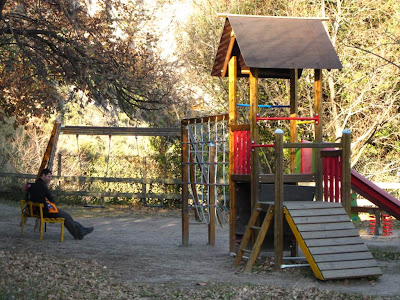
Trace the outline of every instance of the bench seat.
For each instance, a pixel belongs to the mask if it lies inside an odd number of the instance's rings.
[[[40,240],[43,240],[43,229],[45,224],[48,223],[60,223],[61,225],[61,242],[63,242],[64,238],[64,223],[65,219],[63,218],[45,218],[43,215],[43,210],[44,204],[42,203],[37,203],[30,201],[21,200],[21,234],[24,234],[24,229],[25,219],[28,218],[35,218],[39,220],[40,222]],[[34,210],[35,206],[39,210]]]

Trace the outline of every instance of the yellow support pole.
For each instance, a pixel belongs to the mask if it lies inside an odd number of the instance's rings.
[[[234,159],[233,155],[235,151],[234,150],[234,133],[231,127],[237,124],[237,60],[236,56],[232,56],[229,62],[229,129],[229,194],[230,198],[229,203],[229,249],[230,253],[236,253],[236,242],[235,238],[236,230],[236,213],[237,215],[236,206],[237,208],[236,199],[236,185],[231,176],[234,171]]]

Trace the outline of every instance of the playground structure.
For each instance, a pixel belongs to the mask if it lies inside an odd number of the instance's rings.
[[[189,208],[194,210],[197,221],[202,221],[208,224],[209,228],[209,244],[215,245],[215,226],[217,221],[221,226],[226,222],[228,214],[227,202],[228,200],[228,159],[229,155],[228,134],[228,114],[199,118],[185,119],[181,121],[182,137],[182,204],[184,223],[183,221],[184,232],[188,233],[189,225]],[[184,245],[188,245],[188,235],[184,234],[182,242]],[[189,192],[191,196],[191,203],[189,203]]]
[[[345,129],[340,143],[323,143],[322,92],[322,69],[342,69],[341,64],[325,30],[321,18],[296,18],[230,15],[220,15],[226,19],[211,75],[229,78],[229,199],[230,219],[229,250],[236,257],[234,265],[238,265],[246,252],[250,254],[245,270],[250,271],[262,248],[269,246],[268,242],[273,241],[274,265],[277,270],[283,267],[284,251],[290,249],[292,257],[297,256],[297,245],[300,247],[316,277],[323,280],[382,275],[381,271],[351,222],[351,187],[368,199],[373,197],[377,206],[385,206],[394,217],[399,212],[400,202],[387,194],[374,193],[370,183],[361,178],[362,185],[357,183],[355,172],[351,170],[351,132]],[[182,184],[182,244],[189,245],[188,196],[190,184],[188,179],[189,149],[194,149],[184,123],[182,123]],[[290,91],[289,105],[259,103],[258,81],[262,78],[289,79]],[[314,108],[311,116],[298,116],[298,85],[303,69],[314,69]],[[283,143],[283,131],[279,129],[274,130],[274,141],[270,143],[260,143],[260,123],[272,121],[290,121],[290,143]],[[306,149],[314,149],[314,171],[301,174],[296,173],[296,151]],[[260,149],[274,149],[275,165],[275,174],[260,174]],[[249,77],[250,103],[238,103],[237,94],[238,77]],[[312,123],[314,127],[314,141],[310,143],[300,143],[297,128],[300,123]],[[289,114],[271,117],[263,117],[263,108],[289,108]],[[238,107],[249,107],[249,124],[238,124]],[[289,174],[284,174],[284,149],[289,149],[290,170]],[[293,235],[297,243],[293,246],[289,240]],[[237,237],[241,238],[241,244],[237,249]],[[300,183],[309,183],[305,187]],[[248,243],[253,248],[247,249]]]
[[[166,185],[180,185],[181,179],[155,178],[157,179],[145,178],[141,178],[107,177],[108,173],[108,166],[111,140],[112,136],[157,136],[180,137],[180,132],[179,128],[151,128],[129,127],[104,127],[82,126],[62,126],[60,122],[55,122],[53,128],[49,141],[40,166],[38,174],[46,167],[52,170],[56,154],[56,149],[60,134],[69,135],[75,135],[78,143],[78,137],[81,135],[92,135],[94,136],[105,135],[109,136],[109,141],[107,163],[107,169],[104,177],[74,176],[61,176],[61,156],[59,153],[58,162],[58,174],[54,176],[57,179],[63,179],[68,182],[88,183],[99,182],[104,183],[113,182],[135,184],[141,184],[142,188],[140,193],[115,192],[105,191],[101,192],[97,191],[86,191],[82,190],[74,191],[63,191],[59,189],[53,191],[55,196],[63,195],[72,196],[79,196],[100,197],[102,208],[104,205],[104,197],[116,197],[137,198],[142,200],[143,205],[148,206],[163,206],[163,201],[169,199],[174,199],[179,200],[181,195],[178,193],[174,194],[162,193],[148,193],[148,187],[155,183]],[[155,199],[159,199],[162,203],[158,205],[150,205],[146,202],[148,198]],[[25,178],[31,178],[28,176],[22,176]]]

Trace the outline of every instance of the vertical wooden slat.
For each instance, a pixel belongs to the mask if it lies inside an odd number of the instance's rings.
[[[229,156],[230,158],[232,155],[233,165],[232,169],[230,163],[229,166],[230,170],[232,170],[232,173],[229,174],[237,174],[238,166],[238,160],[237,155],[238,157],[237,144],[238,135],[237,131],[233,131],[235,132],[232,132],[232,138],[230,138],[229,143],[229,145],[233,144],[232,150],[229,151]]]
[[[290,72],[290,117],[296,117],[298,113],[298,69],[291,69]],[[290,143],[297,143],[297,120],[290,120]],[[290,154],[290,158],[291,174],[296,173],[296,149],[292,147]]]
[[[209,148],[209,161],[210,165],[209,172],[209,184],[208,189],[209,203],[209,214],[210,220],[208,226],[208,244],[215,246],[215,221],[216,209],[215,205],[216,201],[215,196],[215,191],[216,187],[215,183],[216,161],[216,152],[215,145],[211,144]]]
[[[328,165],[329,167],[328,161],[329,157],[324,157],[322,161],[323,171],[323,176],[324,190],[323,188],[324,194],[324,200],[325,202],[329,202],[328,184],[329,170]]]
[[[337,168],[338,166],[338,171],[337,173],[339,178],[338,179],[336,183],[337,187],[336,185],[337,196],[336,194],[337,200],[336,202],[341,202],[342,200],[342,164],[343,161],[342,156],[339,156],[338,159],[338,163]]]
[[[342,134],[342,143],[343,147],[342,154],[342,191],[343,195],[342,200],[342,204],[351,219],[351,132],[348,130],[344,130]]]
[[[181,149],[182,147],[181,153],[182,159],[181,157],[182,167],[181,166],[182,174],[182,246],[189,246],[189,219],[188,196],[188,184],[189,180],[188,171],[189,154],[188,135],[188,130],[186,125],[181,125],[181,140],[182,144]]]
[[[250,131],[246,131],[246,150],[247,148],[246,157],[246,173],[244,174],[250,174],[251,170],[250,166],[251,164],[251,157],[250,159],[251,151],[251,142]]]
[[[239,167],[239,174],[245,174],[243,173],[244,165],[244,144],[243,131],[240,131],[238,132],[239,136],[238,145],[238,149],[239,157],[238,155]]]
[[[329,161],[328,159],[329,164],[329,168],[330,172],[329,177],[329,194],[330,202],[334,202],[334,183],[336,179],[335,168],[334,164],[335,162],[335,157],[329,157]]]
[[[275,176],[275,196],[274,205],[275,209],[274,218],[274,261],[275,269],[278,270],[280,269],[283,262],[283,215],[284,211],[283,204],[283,130],[277,129],[274,134],[275,134],[275,169],[276,167]]]
[[[315,109],[315,114],[319,116],[319,122],[315,124],[314,129],[315,127],[315,142],[320,143],[322,142],[323,135],[322,134],[322,128],[323,130],[322,123],[322,69],[315,69],[314,74],[315,72],[314,79],[314,87]],[[315,197],[317,201],[322,201],[323,195],[323,186],[322,182],[323,178],[322,171],[322,162],[320,153],[321,151],[318,147],[315,151],[315,156],[316,182]]]
[[[231,127],[232,126],[237,124],[237,60],[236,56],[232,56],[229,62],[229,129],[229,194],[230,198],[229,205],[229,252],[234,253],[236,249],[236,243],[235,239],[236,229],[236,216],[237,212],[236,195],[236,185],[231,176],[234,172],[234,163],[236,151],[236,148],[234,148],[235,142],[235,137]]]
[[[335,171],[335,177],[334,186],[331,188],[334,189],[334,190],[332,202],[339,202],[340,196],[339,186],[339,182],[341,177],[339,171],[339,167],[340,161],[338,156],[335,156],[333,160],[333,168]]]
[[[250,126],[251,142],[257,144],[259,143],[259,137],[257,120],[256,119],[258,111],[258,69],[251,68],[249,76],[250,78]],[[259,148],[253,148],[251,155],[251,210],[253,210],[255,206],[259,199],[259,171],[258,160]]]

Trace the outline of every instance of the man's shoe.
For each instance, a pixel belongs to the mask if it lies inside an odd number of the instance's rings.
[[[87,227],[89,228],[85,228],[83,233],[83,237],[84,236],[91,233],[92,231],[93,233],[94,227]]]

